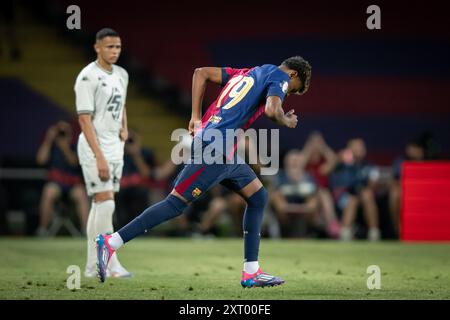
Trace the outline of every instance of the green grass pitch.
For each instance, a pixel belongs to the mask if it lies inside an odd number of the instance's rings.
[[[96,279],[86,279],[83,275],[85,259],[85,241],[81,239],[60,238],[48,239],[18,239],[6,238],[0,239],[0,299],[198,299],[203,300],[218,299],[235,300],[250,299],[450,299],[450,246],[446,244],[404,244],[396,242],[371,243],[361,242],[344,243],[327,241],[299,240],[262,240],[260,252],[260,262],[264,270],[284,278],[287,282],[280,287],[243,289],[240,284],[243,245],[240,239],[170,239],[146,237],[135,240],[121,248],[119,257],[124,266],[134,273],[134,277],[127,279],[109,279],[103,285]],[[66,271],[69,265],[79,265],[81,270],[81,289],[69,290],[66,285],[69,275]],[[381,270],[381,289],[369,290],[366,283],[369,276],[366,269],[370,265],[378,265]]]

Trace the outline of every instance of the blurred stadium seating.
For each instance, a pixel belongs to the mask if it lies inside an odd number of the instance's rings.
[[[440,11],[410,3],[381,1],[379,5],[383,6],[383,34],[379,35],[364,28],[365,3],[358,4],[326,1],[318,3],[302,1],[288,3],[292,17],[282,13],[277,2],[231,2],[218,11],[217,4],[209,1],[196,1],[192,3],[151,2],[143,3],[132,2],[125,7],[122,2],[111,1],[107,7],[99,2],[77,1],[82,9],[84,26],[92,32],[106,25],[116,28],[123,35],[125,46],[145,68],[181,89],[184,97],[190,94],[192,72],[195,67],[209,65],[246,67],[268,63],[278,64],[289,55],[301,54],[313,64],[313,77],[311,89],[305,97],[293,97],[288,102],[301,116],[299,129],[282,132],[281,146],[285,149],[296,147],[290,141],[303,142],[307,133],[314,129],[321,130],[335,148],[342,147],[350,137],[361,136],[368,144],[371,151],[369,159],[387,165],[408,140],[422,131],[431,130],[446,151],[450,146],[450,132],[445,118],[450,112],[450,66],[447,62],[450,51],[449,35],[441,28]],[[62,11],[71,1],[52,1]],[[217,89],[207,93],[209,102],[215,97]],[[401,13],[406,3],[408,7],[408,16]],[[236,12],[230,12],[228,8],[235,8]],[[396,20],[402,16],[402,24]]]

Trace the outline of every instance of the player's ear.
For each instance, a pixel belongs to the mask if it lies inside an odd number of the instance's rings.
[[[290,79],[294,79],[296,76],[297,78],[298,72],[294,70],[291,70],[289,74],[290,78]]]
[[[94,45],[94,49],[98,55],[99,51],[100,53],[100,48],[99,43],[97,40]]]

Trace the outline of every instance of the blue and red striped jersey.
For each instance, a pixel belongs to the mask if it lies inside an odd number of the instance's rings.
[[[225,140],[226,129],[241,129],[246,130],[264,111],[266,98],[270,96],[278,96],[283,101],[287,93],[289,78],[288,74],[284,72],[275,65],[266,64],[249,69],[222,68],[222,83],[223,87],[218,97],[210,106],[202,118],[202,130],[196,136],[200,134],[204,134],[210,129],[217,129],[221,131]]]

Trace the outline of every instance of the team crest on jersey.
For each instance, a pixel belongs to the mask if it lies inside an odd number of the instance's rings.
[[[279,85],[281,86],[283,93],[285,93],[286,95],[288,88],[288,82],[285,81],[281,84]]]
[[[219,123],[222,119],[221,117],[217,116],[213,115],[215,116],[211,116],[208,121],[215,124]]]
[[[195,188],[194,190],[193,188],[192,195],[192,196],[196,198],[200,196],[202,192],[199,188]]]

